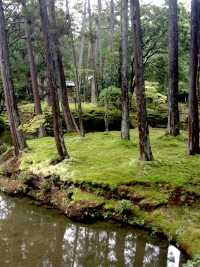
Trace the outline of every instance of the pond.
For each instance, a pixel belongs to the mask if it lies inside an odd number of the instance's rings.
[[[177,267],[181,266],[185,259],[178,249],[168,244],[168,242],[155,239],[151,237],[147,232],[130,227],[117,225],[109,223],[96,223],[88,225],[70,222],[65,216],[59,214],[55,211],[36,206],[28,199],[18,199],[8,197],[0,193],[0,267],[56,267],[69,266],[92,267],[97,266],[108,267],[112,266],[157,267]]]

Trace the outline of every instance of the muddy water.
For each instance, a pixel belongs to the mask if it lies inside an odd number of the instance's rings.
[[[121,267],[125,266],[144,267],[179,267],[185,261],[183,255],[177,249],[166,242],[153,239],[144,231],[134,229],[130,227],[119,226],[107,223],[99,223],[88,225],[73,223],[61,215],[54,211],[34,206],[28,199],[22,199],[8,198],[0,193],[0,267],[60,267],[64,266],[83,267],[90,267],[102,266],[107,267],[116,266]]]

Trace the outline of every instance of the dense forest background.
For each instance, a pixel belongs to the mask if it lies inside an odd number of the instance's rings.
[[[92,6],[92,32],[94,41],[96,47],[101,45],[100,50],[96,50],[95,55],[91,55],[89,20],[87,14],[85,24],[83,25],[85,38],[84,45],[83,60],[81,68],[81,90],[83,101],[90,101],[90,86],[86,78],[93,75],[92,60],[92,56],[95,56],[96,66],[98,73],[98,85],[103,89],[111,86],[121,87],[119,76],[120,66],[120,59],[119,55],[121,30],[120,29],[120,4],[117,0],[111,8],[110,2],[103,3],[100,18],[97,4]],[[143,4],[141,7],[141,17],[143,32],[143,38],[145,73],[145,81],[156,82],[156,86],[159,92],[167,96],[168,76],[168,8],[167,4],[160,6],[149,4]],[[32,100],[32,95],[30,73],[29,68],[27,68],[28,61],[23,18],[20,5],[15,1],[8,1],[5,10],[9,43],[10,56],[14,85],[17,99],[21,101],[28,101]],[[180,81],[180,95],[188,92],[189,54],[190,32],[190,14],[184,5],[180,3],[178,8],[179,22],[179,39],[180,61],[179,67]],[[32,30],[31,37],[35,53],[39,84],[42,97],[45,97],[47,93],[47,87],[44,51],[41,33],[39,11],[37,1],[29,1],[29,11],[31,16]],[[58,21],[58,29],[65,69],[65,75],[67,80],[75,80],[75,72],[72,51],[68,35],[65,28],[65,9],[61,7],[62,3],[58,3],[56,10]],[[72,26],[76,50],[78,54],[81,40],[81,28],[83,13],[84,12],[83,1],[79,1],[73,6],[72,19]],[[133,74],[132,63],[132,40],[131,23],[129,18],[128,44],[129,74],[130,85]],[[3,99],[2,82],[0,87],[1,103],[1,110]],[[99,22],[101,26],[100,34],[98,28]],[[114,12],[112,13],[112,7]]]

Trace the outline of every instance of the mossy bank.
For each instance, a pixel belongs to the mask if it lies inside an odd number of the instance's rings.
[[[162,233],[192,257],[197,257],[200,253],[200,228],[199,224],[200,214],[200,171],[198,167],[200,163],[200,156],[187,156],[187,140],[184,132],[178,138],[168,137],[162,129],[151,129],[151,140],[154,153],[155,161],[151,162],[139,162],[138,157],[138,142],[137,131],[131,131],[131,141],[121,141],[120,132],[100,133],[90,133],[84,139],[74,134],[66,134],[65,139],[71,158],[62,162],[58,162],[53,138],[49,137],[28,141],[29,149],[21,155],[20,159],[11,158],[12,151],[1,155],[1,173],[8,178],[0,178],[0,186],[1,190],[14,195],[25,195],[37,199],[39,203],[58,208],[70,218],[83,221],[102,219],[116,220],[122,222],[148,228],[155,232]]]

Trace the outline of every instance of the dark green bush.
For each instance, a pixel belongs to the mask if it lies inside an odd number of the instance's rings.
[[[5,123],[2,117],[0,117],[0,133],[4,131],[5,129]]]

